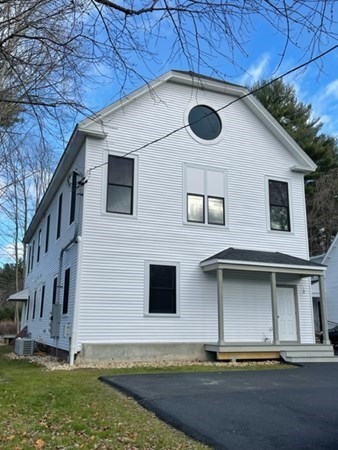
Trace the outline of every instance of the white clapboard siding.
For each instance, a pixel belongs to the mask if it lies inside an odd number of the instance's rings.
[[[201,261],[230,246],[240,248],[282,252],[303,258],[308,258],[303,176],[290,170],[298,162],[241,101],[219,112],[223,123],[223,138],[216,144],[203,144],[194,139],[186,128],[165,139],[134,153],[136,160],[136,216],[128,216],[105,213],[107,165],[102,166],[92,171],[84,192],[83,254],[81,261],[81,273],[77,344],[77,350],[81,350],[81,343],[136,342],[214,342],[217,338],[216,274],[204,274],[198,265]],[[109,153],[125,154],[182,126],[186,115],[193,103],[197,101],[217,109],[231,101],[233,97],[209,91],[198,91],[179,84],[167,83],[157,88],[156,95],[150,93],[129,104],[109,117],[99,127],[108,135],[104,141],[88,138],[86,145],[86,171],[105,162]],[[226,298],[225,317],[226,339],[238,342],[250,340],[260,343],[266,337],[271,340],[271,310],[268,282],[263,276],[242,275],[241,286],[228,273],[225,285]],[[187,224],[183,215],[185,198],[183,176],[185,163],[224,170],[227,175],[226,209],[228,213],[228,227]],[[150,317],[144,315],[145,261],[180,263],[180,314],[176,317]],[[272,232],[268,229],[267,192],[267,177],[282,179],[290,182],[290,204],[292,211],[292,233]],[[312,309],[308,279],[297,283],[302,342],[313,342]],[[229,311],[236,316],[236,327],[230,317]],[[256,307],[260,314],[252,314]]]
[[[328,317],[329,321],[338,323],[338,235],[337,235],[323,261],[323,264],[327,265],[327,270],[325,276],[325,285],[327,298],[328,310]]]
[[[82,202],[81,189],[79,189],[76,201],[75,220],[71,225],[69,224],[71,191],[67,183],[68,175],[74,170],[83,174],[85,162],[85,152],[84,147],[79,152],[75,160],[70,166],[53,200],[47,209],[29,244],[36,240],[35,249],[35,254],[33,270],[26,276],[25,285],[29,290],[30,296],[30,311],[28,320],[24,317],[23,325],[27,325],[33,339],[40,343],[68,350],[69,346],[69,339],[63,337],[63,331],[64,325],[73,321],[73,309],[76,284],[77,256],[77,246],[75,245],[65,252],[63,260],[61,286],[63,286],[65,270],[70,266],[70,284],[68,314],[62,315],[61,334],[58,342],[50,337],[49,331],[54,279],[58,274],[60,252],[74,236],[77,226],[79,235],[82,231]],[[61,234],[59,239],[56,239],[58,200],[61,192],[63,193]],[[47,254],[45,252],[46,226],[48,214],[50,214],[49,246]],[[45,285],[44,316],[40,319],[40,309],[41,289]],[[38,235],[40,228],[42,232],[41,252],[39,264],[37,262],[37,243]],[[32,319],[32,308],[35,290],[37,290],[37,301],[35,319]],[[61,289],[60,301],[63,302],[63,293]]]

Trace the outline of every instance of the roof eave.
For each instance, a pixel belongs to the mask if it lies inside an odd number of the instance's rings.
[[[29,243],[43,217],[44,217],[49,206],[65,175],[68,171],[71,164],[72,164],[86,137],[91,137],[99,139],[105,138],[106,134],[102,132],[94,130],[84,130],[81,125],[77,125],[74,130],[64,152],[63,153],[47,189],[40,202],[35,214],[32,219],[23,239],[23,243],[25,244]]]
[[[325,272],[326,268],[325,266],[312,266],[280,264],[248,261],[226,260],[212,258],[214,259],[203,261],[199,264],[205,272],[220,269],[229,270],[233,270],[266,272],[271,273],[271,272],[282,273],[291,273],[310,276],[313,275],[321,275]]]

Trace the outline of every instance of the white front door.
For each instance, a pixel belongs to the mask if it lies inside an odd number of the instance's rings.
[[[297,341],[297,332],[296,315],[295,306],[294,287],[277,287],[277,313],[278,317],[279,337],[279,341]]]

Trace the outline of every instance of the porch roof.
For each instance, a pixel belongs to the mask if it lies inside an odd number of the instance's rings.
[[[18,301],[23,302],[28,300],[29,292],[28,288],[23,290],[19,291],[11,295],[7,298],[7,301]]]
[[[204,271],[210,271],[218,269],[239,270],[284,273],[291,273],[305,276],[322,275],[326,268],[326,266],[315,262],[278,252],[272,252],[243,249],[237,249],[230,247],[202,261],[200,264]]]

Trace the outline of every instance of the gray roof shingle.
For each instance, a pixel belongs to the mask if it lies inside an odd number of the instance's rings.
[[[209,261],[214,259],[234,261],[251,262],[272,264],[291,265],[315,267],[326,267],[325,265],[321,264],[311,261],[289,255],[278,252],[272,252],[252,250],[240,249],[236,249],[230,247],[204,260],[203,262]]]

